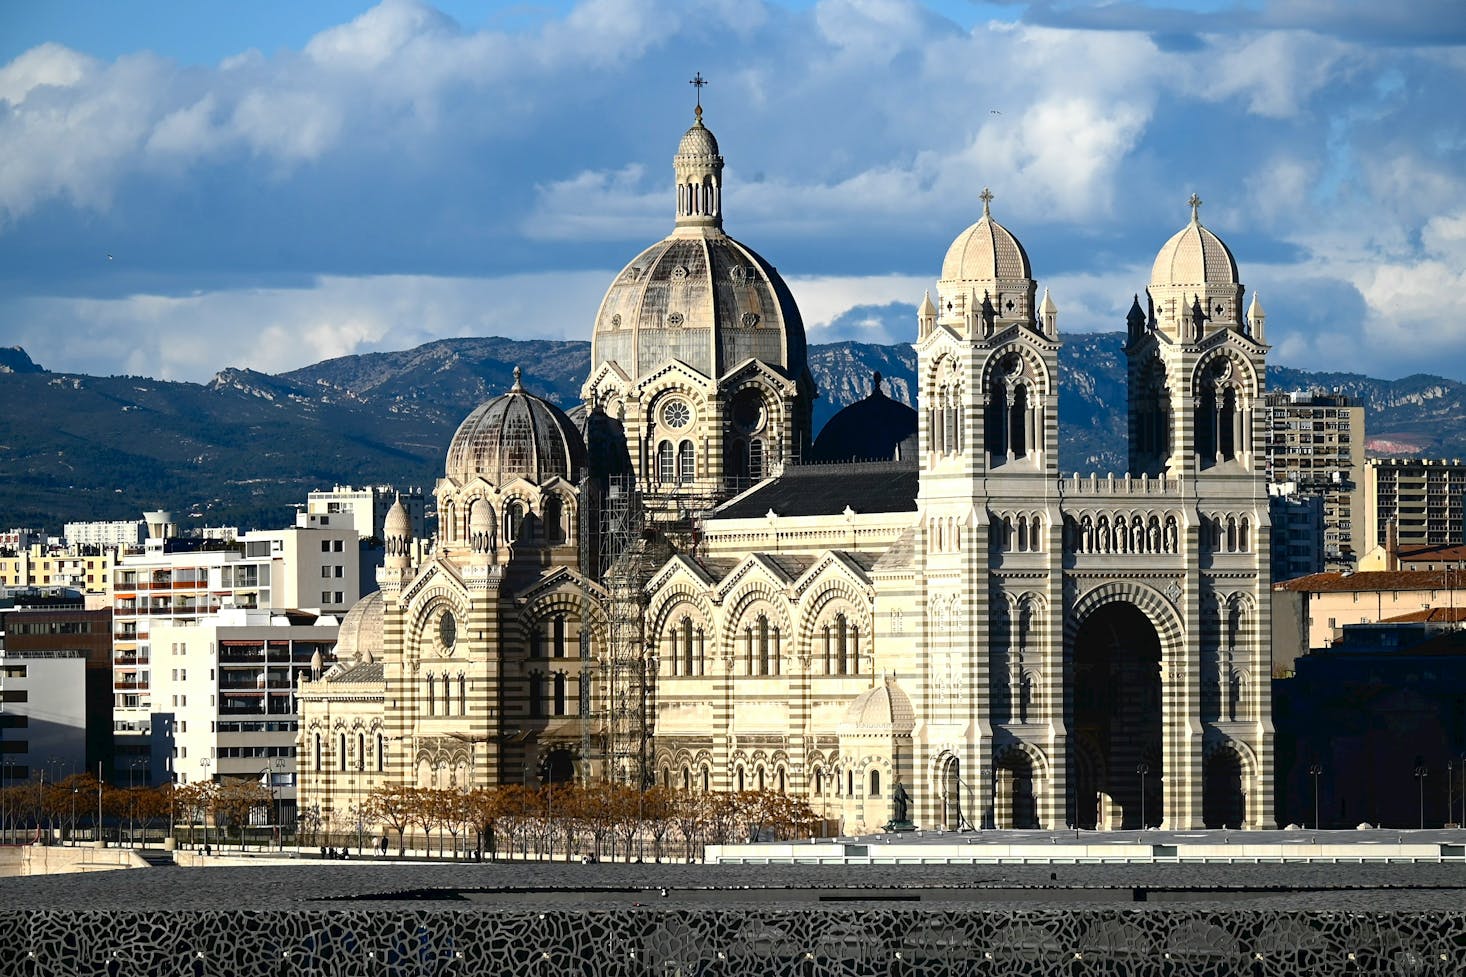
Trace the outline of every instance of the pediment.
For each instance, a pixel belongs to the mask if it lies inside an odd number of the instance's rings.
[[[725,389],[734,385],[743,383],[751,379],[758,379],[791,397],[797,393],[797,383],[776,366],[761,360],[750,358],[743,361],[724,373],[719,382],[719,387]]]
[[[684,554],[677,553],[651,577],[646,586],[646,593],[656,593],[680,581],[687,583],[695,589],[712,588],[718,580],[705,567]]]
[[[784,589],[793,583],[794,578],[767,555],[762,553],[751,553],[738,563],[735,567],[715,588],[715,598],[721,602],[736,588],[753,580],[760,579],[778,589]]]
[[[672,359],[663,362],[639,379],[634,385],[635,394],[642,397],[647,393],[667,386],[680,384],[710,393],[715,386],[710,377],[680,360]]]
[[[631,376],[614,361],[605,361],[594,369],[582,387],[582,399],[589,401],[592,390],[603,392],[609,389],[615,389],[624,393],[632,386]]]
[[[872,583],[866,571],[855,562],[848,554],[842,551],[827,550],[817,556],[815,561],[793,584],[793,599],[798,600],[818,583],[833,576],[846,580],[862,589],[869,589]]]

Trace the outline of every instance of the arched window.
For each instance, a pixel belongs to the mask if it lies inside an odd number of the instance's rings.
[[[314,737],[314,770],[318,771],[322,771],[322,742],[320,734],[318,732]]]
[[[535,718],[544,717],[544,674],[539,672],[532,672],[529,677],[528,690],[530,717]]]
[[[554,543],[563,543],[567,537],[567,528],[565,524],[565,512],[563,500],[553,494],[546,497],[543,504],[544,520],[544,534],[547,541]]]
[[[436,715],[436,681],[434,676],[430,674],[426,678],[426,688],[427,710],[429,716]]]
[[[869,797],[877,798],[881,796],[881,780],[879,770],[870,770],[869,791]]]
[[[701,790],[706,793],[710,790],[710,771],[708,767],[705,766],[701,768]]]
[[[840,675],[849,674],[849,622],[844,612],[837,614],[835,621],[835,657],[836,673]]]
[[[511,543],[519,539],[523,526],[525,515],[525,507],[523,502],[517,499],[512,499],[505,503],[503,513],[505,541]]]
[[[657,481],[663,485],[670,485],[675,484],[674,449],[671,442],[665,440],[658,443],[656,451],[656,460]]]
[[[692,622],[690,618],[684,617],[681,623],[683,647],[682,651],[684,662],[684,674],[690,676],[694,674],[694,654],[693,641],[694,631]]]
[[[762,438],[752,438],[748,443],[748,462],[747,469],[749,478],[756,481],[764,478],[765,464],[765,457],[764,444]]]
[[[375,754],[376,760],[376,771],[380,773],[385,771],[385,737],[381,734],[376,734]]]
[[[848,796],[855,797],[853,770],[847,770],[846,787],[846,792]]]
[[[447,716],[452,714],[451,706],[452,702],[451,696],[452,696],[451,684],[449,676],[445,673],[442,677],[442,715]]]
[[[1009,453],[1015,458],[1023,458],[1028,454],[1027,435],[1027,426],[1029,406],[1028,401],[1028,387],[1020,383],[1013,391],[1011,408],[1009,412]]]
[[[553,692],[554,702],[554,716],[566,716],[566,676],[564,672],[557,672],[554,676]]]
[[[770,625],[766,615],[760,614],[756,620],[756,635],[758,651],[758,662],[759,668],[758,675],[771,675],[770,646]]]
[[[544,630],[546,625],[542,619],[531,623],[529,633],[529,657],[535,659],[544,657]]]
[[[679,485],[685,485],[693,482],[696,476],[695,449],[692,440],[683,440],[678,446],[677,469],[677,481]]]
[[[685,791],[691,791],[691,772],[689,768],[685,766],[681,770],[682,776],[682,789]]]
[[[341,772],[347,770],[347,738],[345,733],[339,733],[338,738],[339,755],[338,762],[338,768]]]
[[[462,716],[467,714],[466,696],[467,688],[467,683],[466,676],[460,674],[458,677],[458,714]]]
[[[364,733],[359,732],[357,738],[357,762],[356,766],[357,770],[361,771],[365,769],[365,738]]]
[[[785,794],[787,791],[787,785],[786,772],[782,767],[777,770],[777,781],[778,785],[777,789],[780,794]]]
[[[824,779],[822,769],[816,768],[814,774],[814,793],[817,797],[822,794],[824,789]]]
[[[558,613],[553,620],[553,655],[557,658],[564,658],[566,654],[566,616]]]
[[[738,792],[743,792],[745,789],[745,773],[743,767],[739,766],[736,772],[736,783]]]

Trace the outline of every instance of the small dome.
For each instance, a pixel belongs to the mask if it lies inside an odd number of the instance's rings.
[[[982,217],[958,236],[949,248],[943,263],[941,280],[983,282],[1001,280],[1031,279],[1031,266],[1025,250],[1015,236],[990,216],[991,193],[984,189]]]
[[[889,461],[895,458],[901,443],[916,433],[918,428],[918,415],[914,409],[887,396],[883,390],[881,373],[873,374],[872,392],[865,398],[841,409],[825,425],[816,439],[811,451],[812,460],[822,462],[841,462],[871,460]]]
[[[1155,287],[1225,285],[1237,285],[1239,280],[1235,258],[1222,240],[1200,223],[1198,211],[1201,201],[1193,194],[1191,199],[1192,217],[1190,223],[1170,238],[1160,250],[1154,262],[1150,284]]]
[[[339,625],[336,652],[337,660],[343,662],[350,661],[369,663],[379,660],[382,656],[384,607],[381,591],[374,591],[360,599],[347,613]]]
[[[482,500],[478,500],[472,507],[469,522],[469,531],[472,536],[490,533],[495,529],[491,506]]]
[[[851,702],[845,714],[844,725],[859,730],[889,732],[908,735],[915,727],[915,713],[909,698],[892,676],[886,676],[883,683],[860,694]]]
[[[623,425],[616,419],[611,417],[600,405],[590,408],[583,404],[569,411],[570,418],[580,432],[586,449],[587,461],[586,474],[592,478],[602,480],[613,477],[634,475],[634,469],[628,449]]]
[[[399,497],[389,511],[384,522],[384,535],[388,537],[410,537],[412,533],[411,520],[407,508]]]
[[[536,483],[543,483],[556,476],[568,479],[577,477],[585,462],[585,450],[579,433],[567,415],[554,405],[525,391],[520,384],[520,371],[516,366],[514,387],[509,392],[479,406],[462,422],[454,436],[447,455],[446,475],[461,484],[480,476],[496,486],[515,477],[522,477]]]
[[[701,119],[700,109],[697,119],[693,126],[688,129],[680,141],[677,152],[678,156],[704,156],[709,157],[719,155],[719,147],[716,139],[711,131],[705,127]]]

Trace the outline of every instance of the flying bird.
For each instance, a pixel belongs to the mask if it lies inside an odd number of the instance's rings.
[[[110,253],[106,253],[106,258],[109,262],[110,261],[114,260],[113,255],[109,252]]]

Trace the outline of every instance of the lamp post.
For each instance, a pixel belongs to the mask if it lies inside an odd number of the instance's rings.
[[[1310,766],[1308,771],[1313,781],[1314,806],[1315,822],[1315,830],[1320,830],[1321,827],[1319,817],[1319,794],[1320,778],[1323,771],[1322,764],[1315,763]]]
[[[279,758],[270,758],[267,762],[265,773],[271,798],[270,807],[271,831],[279,831],[279,817],[275,789],[275,772],[284,762]],[[283,832],[280,839],[280,847],[283,851]]]
[[[74,783],[71,789],[72,801],[70,836],[71,845],[75,846],[76,816],[76,805],[79,789]]]
[[[1419,791],[1419,825],[1422,830],[1424,827],[1424,807],[1423,792],[1425,780],[1429,773],[1428,769],[1423,763],[1414,768],[1414,775],[1417,780]]]
[[[1142,762],[1136,766],[1136,771],[1140,778],[1140,811],[1141,815],[1140,822],[1141,831],[1146,827],[1146,778],[1149,772],[1148,763]]]
[[[1466,751],[1461,754],[1463,781],[1461,819],[1457,823],[1466,828]]]
[[[209,846],[208,813],[208,799],[207,786],[203,787],[204,792],[199,796],[202,802],[201,813],[205,834],[206,850]],[[202,771],[202,779],[201,784],[206,785],[211,782],[209,771],[212,759],[205,757],[199,760]]]
[[[136,758],[130,763],[129,774],[129,833],[131,842],[135,847],[137,842],[135,810],[136,804],[136,785],[135,780],[138,770],[145,770],[148,762],[145,758]]]

